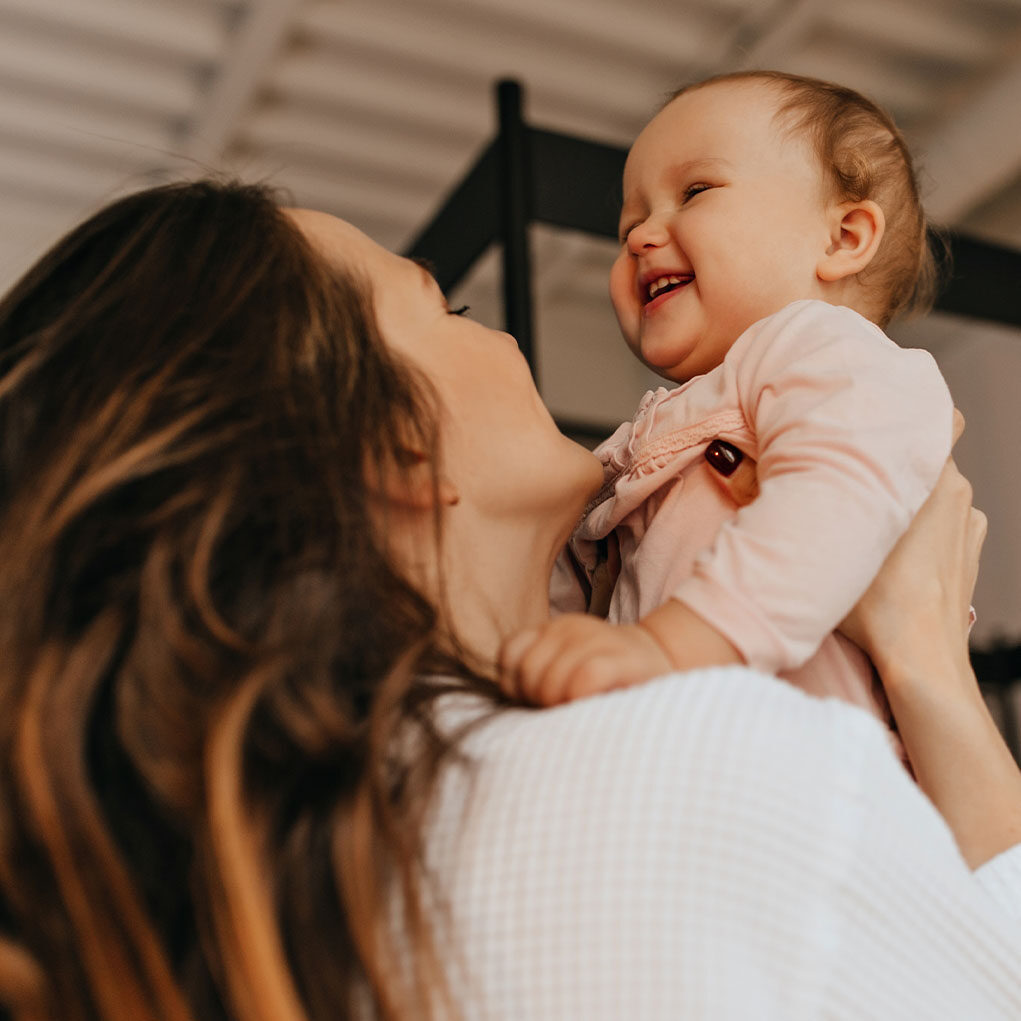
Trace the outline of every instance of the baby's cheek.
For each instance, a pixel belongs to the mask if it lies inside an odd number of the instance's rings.
[[[625,337],[632,346],[637,340],[637,329],[640,312],[635,291],[634,269],[629,258],[621,255],[611,269],[609,281],[609,291],[611,300],[618,322]]]

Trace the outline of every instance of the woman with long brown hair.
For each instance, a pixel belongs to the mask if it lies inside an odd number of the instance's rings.
[[[819,1002],[844,1018],[852,981],[877,968],[870,1010],[918,1006],[930,979],[935,1004],[1021,1010],[1020,960],[1008,918],[1021,902],[1021,782],[984,714],[964,653],[964,621],[983,527],[952,468],[897,559],[847,626],[881,666],[921,783],[944,819],[905,777],[873,723],[847,707],[815,702],[747,670],[695,671],[671,682],[542,713],[507,706],[492,681],[503,637],[543,619],[552,560],[601,478],[597,461],[556,432],[511,338],[456,317],[427,273],[329,216],[281,210],[265,189],[205,181],[145,191],[108,207],[62,240],[0,304],[0,1000],[17,1019],[301,1021],[364,1015],[523,1018],[717,1016],[813,1016]],[[888,851],[892,818],[901,857],[889,870],[859,875],[852,859]],[[919,932],[908,917],[936,881],[945,891]],[[745,802],[727,805],[713,784],[738,775]],[[907,613],[907,599],[935,582],[939,595]],[[789,861],[778,860],[773,842],[782,816]]]
[[[367,297],[353,280],[328,268],[263,190],[200,184],[139,194],[114,205],[69,235],[9,293],[0,311],[2,479],[0,685],[2,732],[2,894],[19,939],[4,944],[4,989],[26,1017],[82,1018],[297,1017],[301,1000],[314,1017],[336,1016],[363,964],[384,1006],[389,992],[379,927],[384,865],[390,857],[410,889],[418,785],[440,753],[419,705],[429,695],[408,671],[444,670],[433,610],[369,538],[373,496],[359,481],[366,464],[400,462],[396,438],[427,451],[435,446],[426,392],[378,339]],[[426,750],[392,800],[382,757],[396,722],[421,720]]]

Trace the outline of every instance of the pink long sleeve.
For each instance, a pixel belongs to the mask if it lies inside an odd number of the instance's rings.
[[[934,361],[927,352],[901,349],[872,324],[852,311],[815,302],[798,302],[743,334],[721,368],[724,387],[733,390],[758,442],[760,496],[721,528],[713,548],[697,557],[693,574],[672,593],[735,641],[750,664],[774,670],[795,668],[806,661],[858,600],[935,484],[951,448],[952,401]],[[735,620],[734,607],[745,610],[741,620]]]
[[[620,428],[600,451],[608,474],[602,501],[589,513],[574,543],[584,563],[596,540],[614,529],[620,539],[623,564],[610,619],[636,619],[672,596],[682,601],[728,638],[752,666],[770,671],[792,671],[805,663],[856,602],[932,488],[949,453],[953,403],[934,361],[925,351],[901,349],[857,312],[814,301],[801,301],[754,325],[735,343],[721,367],[676,389],[648,394],[634,421]],[[722,498],[701,455],[707,443],[719,435],[758,458],[760,497],[738,512]]]

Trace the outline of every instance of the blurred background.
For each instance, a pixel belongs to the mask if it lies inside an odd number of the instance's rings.
[[[7,287],[61,232],[109,198],[148,184],[221,168],[288,188],[296,202],[346,217],[398,251],[417,234],[496,130],[491,85],[505,75],[522,82],[529,123],[626,147],[667,93],[687,80],[743,67],[769,67],[831,78],[863,91],[892,111],[921,162],[929,214],[935,222],[1021,250],[1021,0],[475,0],[0,0],[0,286]],[[935,314],[892,331],[900,341],[933,351],[969,424],[958,458],[991,522],[979,591],[976,645],[987,650],[1021,640],[1021,412],[1021,337],[1013,327]],[[544,397],[557,416],[612,426],[629,416],[644,390],[658,382],[625,352],[605,292],[614,243],[538,226],[531,233],[539,374]],[[452,297],[492,325],[502,325],[497,258],[489,252]]]

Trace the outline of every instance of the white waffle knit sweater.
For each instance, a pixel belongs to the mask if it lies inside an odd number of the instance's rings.
[[[973,872],[964,862],[944,821],[894,758],[882,727],[866,713],[835,700],[818,700],[774,679],[738,667],[673,675],[640,687],[544,711],[506,710],[477,728],[464,743],[473,765],[445,767],[427,831],[428,857],[449,908],[452,927],[444,952],[458,1000],[467,1018],[497,1021],[602,1021],[610,1019],[955,1019],[1021,1019],[1021,844]],[[457,724],[477,712],[474,699],[454,695],[443,708],[443,718]]]

